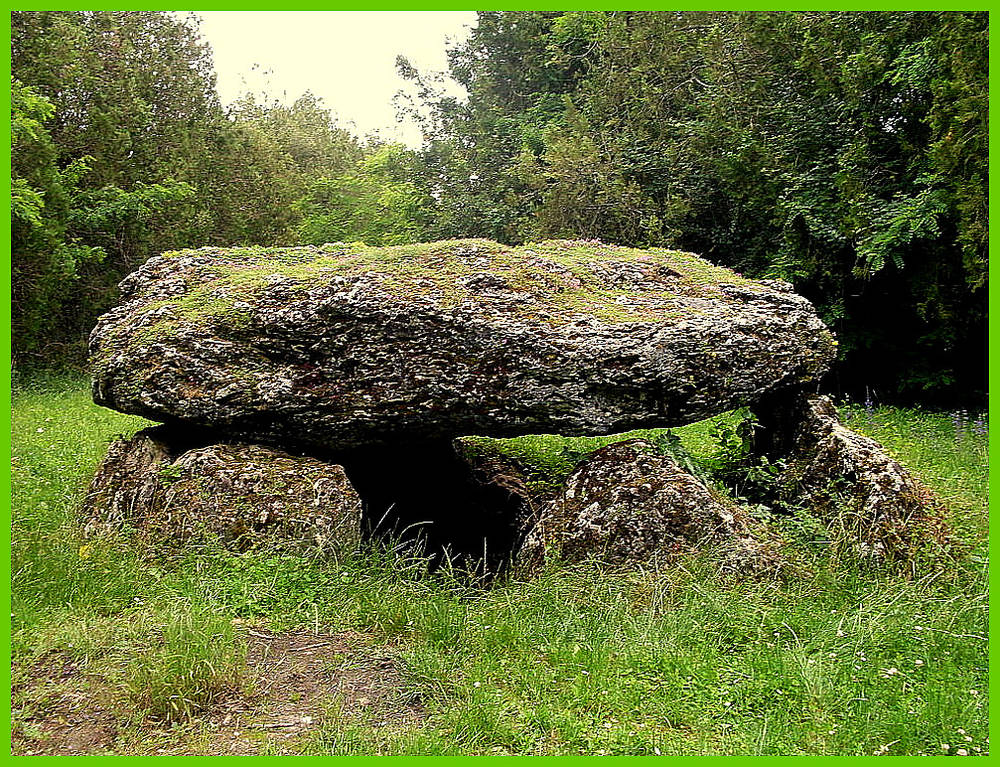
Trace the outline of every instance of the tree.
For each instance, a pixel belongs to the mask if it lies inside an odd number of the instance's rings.
[[[168,14],[129,12],[14,12],[11,20],[12,71],[20,84],[21,111],[46,127],[27,142],[25,134],[15,137],[13,178],[36,179],[35,191],[44,190],[41,223],[26,229],[25,205],[15,208],[14,258],[15,264],[15,354],[39,347],[57,329],[56,340],[80,343],[96,315],[111,302],[117,281],[152,254],[187,242],[196,190],[184,180],[200,161],[213,118],[221,115],[215,95],[210,53],[198,40],[195,23]],[[34,96],[46,105],[40,116]]]
[[[414,182],[423,177],[417,155],[399,144],[384,144],[374,148],[352,169],[335,177],[315,179],[300,205],[303,215],[299,232],[302,242],[319,245],[328,242],[362,241],[372,245],[391,245],[412,243],[428,239],[434,210],[434,199]]]
[[[56,164],[57,153],[45,124],[52,118],[54,110],[51,102],[14,78],[11,85],[11,157],[12,301],[12,337],[14,348],[24,353],[35,353],[43,339],[57,329],[62,303],[70,286],[78,279],[80,265],[102,259],[103,253],[100,249],[79,245],[66,237],[70,207],[77,179],[86,169],[86,157],[61,171]]]
[[[840,384],[850,392],[874,386],[883,396],[923,397],[983,389],[985,381],[986,175],[986,13],[856,13],[584,12],[546,13],[481,13],[479,29],[450,55],[453,75],[470,91],[468,104],[434,101],[437,123],[424,157],[440,178],[440,209],[461,211],[449,218],[454,234],[485,234],[510,240],[549,235],[596,237],[625,244],[654,244],[688,248],[751,276],[786,278],[815,302],[841,338]],[[471,180],[486,180],[482,193]]]

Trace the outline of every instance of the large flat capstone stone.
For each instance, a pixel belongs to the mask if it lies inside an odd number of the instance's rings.
[[[836,343],[809,303],[781,282],[748,280],[691,254],[658,249],[638,250],[586,241],[548,241],[514,248],[479,239],[383,248],[338,244],[321,247],[179,251],[153,258],[122,282],[123,303],[100,319],[91,337],[94,400],[101,405],[161,421],[207,426],[233,437],[338,449],[479,434],[500,437],[532,433],[607,434],[635,428],[683,424],[752,403],[772,391],[806,387],[829,369]]]

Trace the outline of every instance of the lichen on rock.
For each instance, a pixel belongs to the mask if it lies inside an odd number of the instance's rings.
[[[646,440],[636,439],[615,443],[594,452],[569,476],[561,493],[541,510],[518,555],[519,568],[526,573],[536,570],[548,559],[574,563],[591,557],[613,565],[637,565],[656,558],[667,559],[699,549],[709,549],[723,570],[745,573],[779,569],[781,561],[776,542],[768,539],[742,510],[719,495]]]
[[[944,504],[877,442],[844,426],[840,421],[832,401],[826,396],[802,398],[798,410],[799,415],[787,469],[778,483],[785,488],[785,501],[808,508],[820,517],[833,533],[864,557],[884,561],[910,561],[922,550],[943,550],[949,539]]]
[[[328,450],[471,435],[502,437],[541,433],[596,435],[687,423],[756,401],[774,388],[814,385],[834,358],[833,339],[808,302],[778,283],[749,281],[693,255],[660,249],[640,250],[589,242],[550,241],[513,248],[480,239],[383,248],[337,244],[320,248],[248,249],[180,251],[154,258],[122,282],[123,303],[101,318],[91,337],[94,400],[99,404],[158,420],[210,427],[231,438],[282,445],[298,444]]]
[[[772,569],[780,561],[774,540],[747,511],[714,491],[664,430],[748,406],[761,417],[760,453],[787,469],[778,484],[788,493],[774,502],[816,507],[830,525],[838,524],[875,557],[908,556],[921,541],[943,536],[938,502],[876,443],[841,426],[827,399],[809,397],[835,357],[835,342],[809,302],[781,281],[745,279],[691,254],[659,249],[634,249],[587,241],[553,240],[513,247],[485,240],[457,240],[385,248],[339,243],[318,247],[177,250],[152,259],[122,282],[123,303],[101,318],[90,339],[95,402],[163,422],[174,430],[151,430],[111,447],[85,505],[92,521],[135,524],[151,535],[188,540],[205,535],[244,547],[265,534],[350,550],[360,534],[385,539],[412,529],[448,560],[501,567],[520,546],[520,568],[529,569],[552,555],[572,562],[592,555],[619,565],[709,547],[727,570]],[[212,436],[181,448],[175,435],[193,430]]]
[[[178,441],[171,429],[158,426],[112,444],[90,486],[81,512],[90,533],[109,527],[130,526],[149,539],[180,544],[211,541],[236,550],[265,547],[290,550],[346,554],[359,545],[361,502],[340,466],[258,445],[214,444],[191,448]]]

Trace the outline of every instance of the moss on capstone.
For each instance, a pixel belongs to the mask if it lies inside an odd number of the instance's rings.
[[[514,247],[482,239],[464,239],[377,248],[359,243],[336,243],[320,247],[207,249],[164,253],[165,258],[198,257],[207,280],[183,296],[161,302],[172,307],[174,313],[148,328],[151,338],[181,323],[204,328],[223,321],[229,328],[252,322],[252,306],[278,281],[283,291],[306,291],[326,284],[334,277],[364,277],[389,298],[425,296],[441,307],[473,306],[481,292],[461,282],[479,275],[496,278],[501,289],[512,294],[530,294],[531,301],[512,301],[509,310],[512,316],[558,326],[587,315],[608,323],[666,322],[699,312],[684,296],[716,291],[722,284],[739,284],[746,280],[693,254],[659,248],[642,250],[587,241],[551,240]],[[608,286],[606,273],[610,265],[635,267],[643,284],[626,290]],[[204,255],[217,257],[204,264]]]

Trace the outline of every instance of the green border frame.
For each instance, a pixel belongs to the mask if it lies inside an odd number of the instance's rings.
[[[474,4],[466,0],[402,0],[377,2],[297,0],[281,5],[274,0],[203,0],[185,5],[168,2],[17,2],[4,9],[2,24],[5,31],[4,82],[10,83],[10,11],[20,10],[142,10],[197,11],[220,10],[261,11],[368,11],[473,10]],[[900,10],[989,11],[992,22],[995,2],[965,2],[943,9],[941,0],[926,0],[830,3],[747,0],[740,2],[689,2],[580,2],[567,4],[575,10]],[[1000,453],[993,426],[1000,415],[1000,402],[996,393],[1000,380],[1000,370],[994,363],[995,345],[1000,348],[1000,314],[996,311],[998,270],[989,263],[988,320],[988,406],[990,429],[988,449],[990,494],[988,507],[990,522],[996,522],[993,488],[997,481],[996,459]],[[6,278],[0,285],[0,302],[3,306],[3,332],[0,336],[0,355],[7,370],[11,372],[11,278],[10,219],[3,217],[4,266]],[[4,409],[0,415],[5,429],[0,445],[0,459],[4,467],[0,475],[0,519],[5,530],[11,530],[11,411]],[[0,588],[7,610],[3,634],[3,678],[8,699],[11,688],[10,604],[11,546],[6,546],[4,576]],[[270,760],[268,756],[252,757],[143,757],[89,756],[79,757],[41,757],[10,757],[14,760],[85,759],[89,762],[123,759],[179,762],[192,759],[217,761]],[[513,759],[563,764],[580,759],[597,760],[593,757],[486,757],[418,757],[421,764],[433,762],[455,764],[468,759],[480,764],[487,760],[507,764]],[[477,10],[554,10],[568,6],[562,2],[494,2],[481,3]],[[333,759],[357,764],[404,764],[417,757],[293,757],[299,760],[322,761]],[[703,765],[718,759],[729,765],[751,762],[796,760],[796,757],[680,757]],[[989,567],[990,606],[989,627],[992,636],[1000,624],[992,596],[1000,582],[995,568]],[[991,26],[989,36],[989,80],[1000,78],[1000,64],[996,57],[998,35]],[[995,211],[1000,190],[1000,173],[991,163],[989,173],[989,214]],[[3,143],[5,170],[2,181],[5,198],[10,201],[10,140]],[[1000,127],[989,125],[989,156],[996,158],[1000,149]],[[810,763],[835,763],[871,759],[876,757],[831,756],[810,758]],[[601,764],[632,763],[657,757],[599,757]],[[10,131],[10,87],[3,89],[3,106],[8,136]],[[11,705],[6,704],[3,731],[6,744],[11,740]],[[1000,533],[993,524],[988,535],[990,559],[995,552]],[[989,111],[994,114],[1000,99],[1000,89],[989,89]],[[11,400],[11,375],[2,377],[2,392],[6,402]],[[989,231],[989,250],[1000,246],[1000,233]],[[991,673],[990,685],[991,701],[1000,689],[1000,684]],[[988,658],[990,670],[996,670],[995,649],[991,642]],[[991,740],[995,740],[999,727],[991,720],[989,728]],[[925,757],[933,762],[946,757]]]

